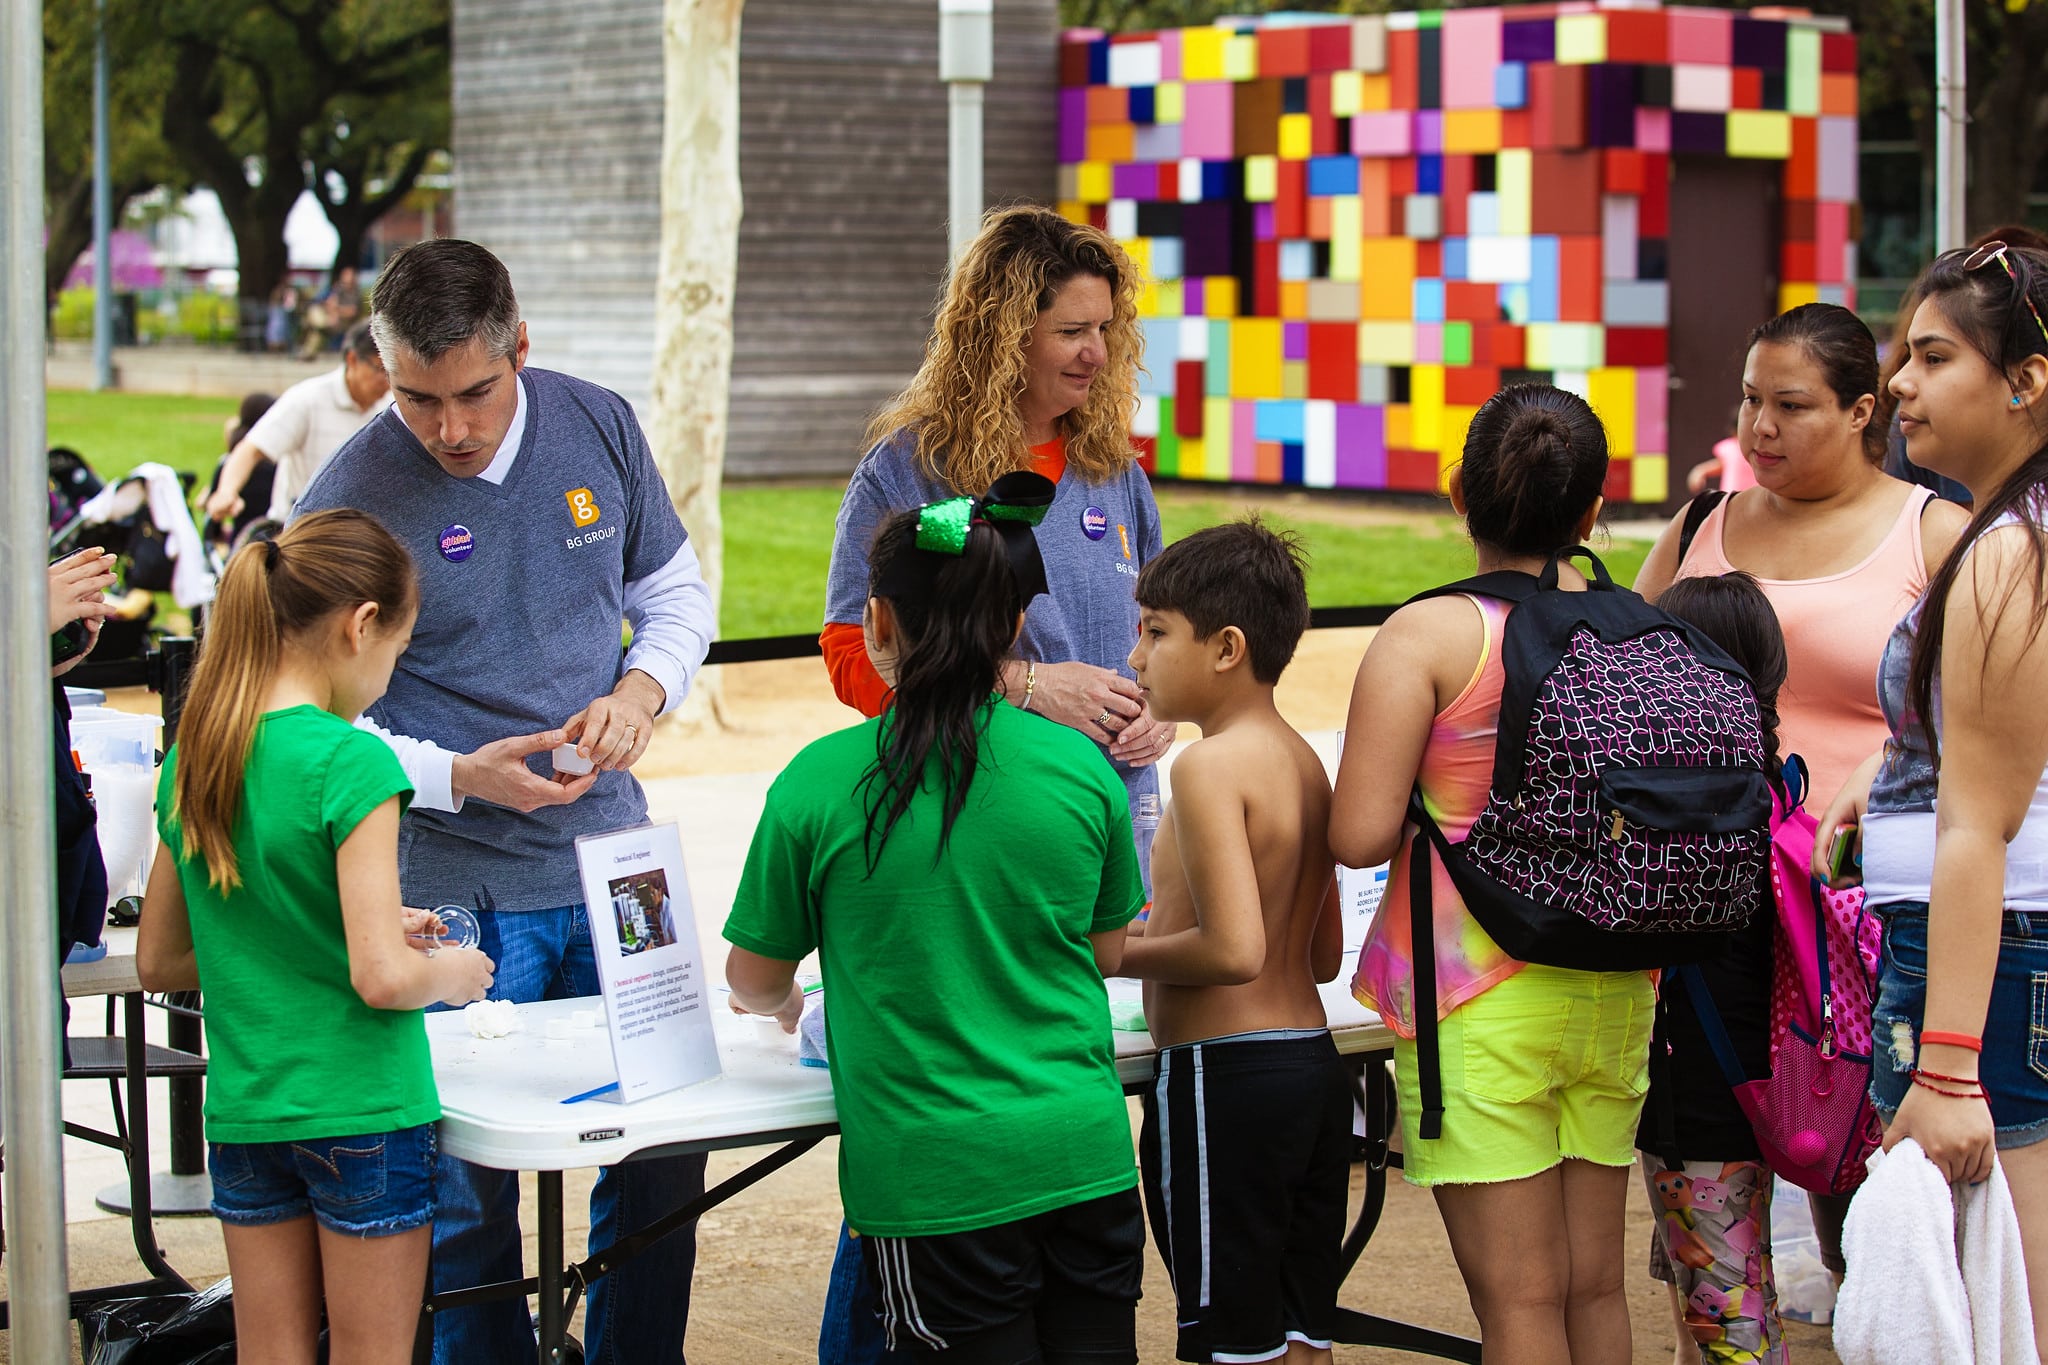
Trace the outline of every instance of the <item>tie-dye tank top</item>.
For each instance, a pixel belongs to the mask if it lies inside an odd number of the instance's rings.
[[[1503,682],[1502,638],[1509,605],[1498,600],[1467,596],[1483,617],[1485,638],[1482,654],[1464,690],[1433,720],[1416,781],[1425,806],[1449,841],[1462,840],[1484,807],[1490,789]],[[1413,828],[1409,828],[1392,863],[1386,894],[1362,949],[1352,987],[1354,996],[1373,1010],[1401,1037],[1413,1039],[1416,1031],[1409,901]],[[1517,972],[1524,964],[1508,956],[1472,918],[1439,859],[1431,857],[1438,1019]]]

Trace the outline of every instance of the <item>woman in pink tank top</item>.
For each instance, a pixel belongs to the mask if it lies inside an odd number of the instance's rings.
[[[1788,648],[1789,674],[1779,702],[1783,751],[1804,757],[1812,779],[1810,809],[1822,810],[1856,767],[1886,739],[1887,727],[1876,700],[1877,665],[1886,640],[1962,530],[1967,514],[1882,471],[1891,399],[1883,398],[1874,339],[1856,314],[1835,305],[1808,303],[1757,327],[1746,359],[1738,438],[1754,464],[1758,485],[1722,500],[1702,523],[1680,563],[1682,511],[1660,537],[1635,581],[1638,593],[1653,599],[1675,578],[1743,570],[1757,579],[1779,616]]]
[[[1963,510],[1882,471],[1892,401],[1881,380],[1874,338],[1856,314],[1836,305],[1808,303],[1766,322],[1753,331],[1743,373],[1737,437],[1755,469],[1756,486],[1720,500],[1682,549],[1685,509],[1665,529],[1637,577],[1636,590],[1651,599],[1677,578],[1745,571],[1756,579],[1780,619],[1789,667],[1778,700],[1781,752],[1802,756],[1810,773],[1808,809],[1818,814],[1889,732],[1877,695],[1878,664],[1893,627],[1910,608],[1969,520]],[[1847,1196],[1813,1197],[1823,1259],[1838,1280],[1843,1270],[1839,1237]],[[1667,1000],[1667,1008],[1690,1011],[1689,1003]],[[1674,1303],[1684,1333],[1684,1306]]]

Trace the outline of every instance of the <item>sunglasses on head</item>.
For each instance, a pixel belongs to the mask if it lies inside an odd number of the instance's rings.
[[[1995,263],[2000,266],[2019,292],[2042,335],[2044,343],[2048,343],[2048,326],[2029,294],[2023,289],[2011,259],[2012,249],[2004,242],[1995,240],[1986,243],[1964,260],[1962,268],[1968,274]]]

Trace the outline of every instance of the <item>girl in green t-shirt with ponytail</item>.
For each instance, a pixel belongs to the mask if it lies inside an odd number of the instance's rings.
[[[804,999],[793,978],[799,960],[818,951],[828,1004],[827,1049],[841,1131],[840,1194],[892,1350],[944,1359],[1133,1362],[1144,1234],[1127,1108],[1117,1076],[1103,975],[1119,964],[1125,927],[1143,902],[1124,783],[1088,737],[1027,710],[1004,702],[997,688],[1028,602],[1046,587],[1034,532],[1055,487],[1036,473],[1004,476],[983,499],[958,498],[894,515],[880,526],[870,555],[865,647],[894,698],[882,716],[818,740],[796,757],[770,790],[725,935],[733,944],[726,970],[736,1007],[796,1023]]]
[[[417,585],[408,553],[374,518],[339,509],[304,516],[273,541],[249,544],[227,565],[183,713],[179,741],[164,761],[157,802],[162,843],[151,874],[138,940],[138,974],[146,990],[204,989],[211,1058],[205,1116],[214,1198],[233,1278],[237,1337],[245,1358],[313,1361],[324,1307],[334,1359],[397,1364],[410,1360],[417,1315],[391,1307],[421,1300],[430,1249],[437,1101],[421,1010],[432,1001],[462,1004],[485,995],[495,964],[480,950],[438,945],[443,930],[431,913],[401,909],[397,857],[398,822],[412,789],[388,745],[352,722],[384,693],[416,619]]]

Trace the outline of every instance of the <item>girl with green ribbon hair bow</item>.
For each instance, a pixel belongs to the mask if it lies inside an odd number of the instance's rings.
[[[984,710],[1000,686],[1000,668],[1012,650],[1028,601],[1045,591],[1045,571],[1034,533],[1056,491],[1051,481],[1028,471],[1003,476],[980,498],[955,497],[895,515],[882,525],[870,557],[870,597],[864,625],[870,657],[894,690],[894,702],[877,735],[877,757],[864,785],[868,802],[868,857],[870,865],[924,782],[927,765],[936,753],[943,792],[942,847],[974,781]]]

